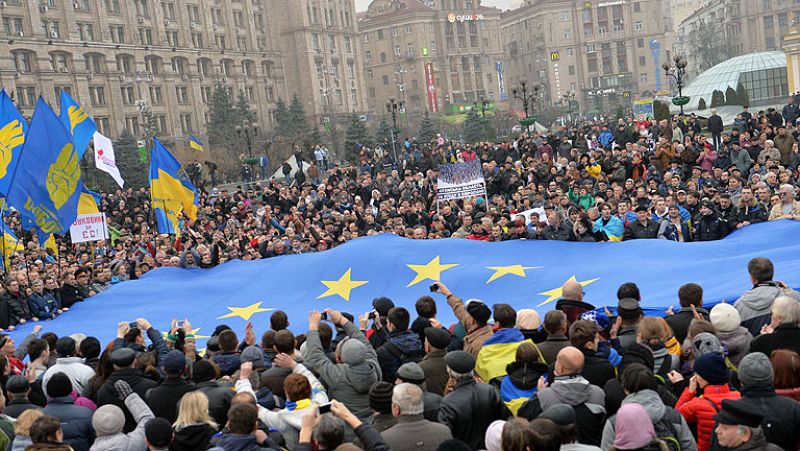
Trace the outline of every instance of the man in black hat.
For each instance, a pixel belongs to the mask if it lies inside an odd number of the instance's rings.
[[[618,339],[619,345],[614,347],[621,353],[627,350],[633,344],[637,342],[637,328],[642,316],[642,311],[639,301],[633,298],[621,298],[618,303],[618,315],[621,320],[620,329],[616,333],[612,327],[611,339]]]
[[[441,282],[435,283],[437,292],[445,296],[455,315],[466,332],[463,349],[471,354],[476,358],[481,348],[487,339],[493,335],[492,327],[487,324],[491,316],[491,311],[482,300],[474,299],[470,299],[464,304],[460,298],[456,296]]]
[[[419,366],[424,372],[427,391],[439,395],[443,395],[449,378],[447,371],[447,367],[444,358],[447,353],[447,349],[452,339],[450,332],[443,328],[437,327],[428,327],[424,329],[425,337],[424,347],[426,354]]]
[[[404,364],[398,369],[395,384],[410,383],[418,386],[424,391],[423,398],[424,410],[423,414],[426,420],[435,422],[438,421],[438,413],[441,402],[443,398],[441,395],[426,391],[426,384],[425,373],[418,363],[413,362],[409,362]]]
[[[195,384],[182,378],[187,367],[186,359],[182,352],[175,350],[169,352],[163,360],[163,370],[167,377],[161,384],[148,392],[148,397],[145,399],[156,417],[164,418],[173,423],[177,419],[178,409],[178,403],[184,394],[195,389]]]
[[[126,423],[123,430],[126,434],[136,429],[137,423],[123,402],[118,395],[114,384],[119,380],[123,380],[129,384],[135,393],[137,393],[142,399],[146,399],[147,391],[156,386],[156,382],[145,377],[141,370],[134,368],[136,353],[133,349],[126,347],[114,350],[111,354],[111,359],[114,371],[108,379],[99,390],[97,396],[97,405],[98,407],[108,404],[113,404],[120,408],[125,414]]]
[[[695,226],[694,237],[694,241],[712,241],[722,239],[726,234],[726,229],[711,201],[706,200],[701,203],[700,211],[700,217]]]
[[[652,221],[649,209],[646,206],[638,205],[635,210],[637,220],[633,221],[626,225],[623,239],[628,240],[648,238],[657,238],[659,228],[658,224]]]
[[[41,407],[33,404],[29,401],[28,397],[30,390],[30,384],[25,376],[16,375],[10,377],[6,384],[6,390],[9,396],[9,400],[1,413],[16,419],[23,411],[30,409],[40,409]]]
[[[772,443],[768,443],[760,426],[763,418],[762,414],[739,401],[723,400],[721,406],[721,410],[712,418],[718,423],[714,431],[717,437],[718,444],[729,449],[739,451],[751,450],[780,451],[780,447]]]

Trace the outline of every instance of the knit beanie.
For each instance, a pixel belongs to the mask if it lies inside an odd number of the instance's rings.
[[[695,373],[699,375],[711,385],[720,385],[728,383],[729,375],[725,362],[724,357],[720,352],[711,352],[702,356],[695,360],[694,367]]]
[[[392,398],[394,387],[394,385],[388,382],[381,381],[376,383],[370,388],[369,395],[369,402],[370,408],[376,412],[386,414],[391,414]]]
[[[490,424],[486,431],[485,436],[485,443],[487,451],[501,451],[501,442],[503,429],[507,421],[501,420],[496,420]]]
[[[739,312],[731,304],[721,303],[713,307],[710,313],[710,321],[719,332],[730,332],[735,330],[740,326],[741,320]]]
[[[92,417],[92,425],[95,431],[98,436],[107,436],[122,432],[125,424],[125,417],[123,411],[117,406],[113,404],[107,404],[98,408],[94,413]]]
[[[642,419],[649,419],[649,415],[642,405],[635,403],[628,403],[622,405],[617,413],[615,425],[615,438],[612,446],[618,449],[639,449],[648,445],[656,436],[655,430],[651,421],[642,421]]]
[[[744,387],[765,386],[773,386],[774,372],[771,362],[765,353],[757,352],[753,352],[745,356],[740,362],[738,368],[738,376],[741,383]]]
[[[705,332],[697,335],[692,341],[693,353],[696,359],[705,354],[714,352],[719,353],[724,353],[724,349],[718,337],[710,333]]]
[[[353,366],[361,364],[366,360],[367,350],[363,343],[354,339],[348,339],[342,344],[341,357],[343,363]]]
[[[192,378],[195,383],[198,383],[215,380],[216,376],[216,372],[214,368],[214,364],[208,360],[202,359],[194,364],[192,370]]]
[[[51,398],[56,398],[70,395],[73,389],[71,381],[66,374],[60,372],[53,375],[46,384],[47,395]]]

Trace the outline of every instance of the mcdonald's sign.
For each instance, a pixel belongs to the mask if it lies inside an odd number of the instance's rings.
[[[559,52],[551,52],[550,57],[552,62],[559,61],[560,57]]]

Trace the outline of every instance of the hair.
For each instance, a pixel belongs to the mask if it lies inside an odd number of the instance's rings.
[[[323,349],[329,349],[331,345],[333,336],[333,331],[331,326],[324,322],[320,322],[318,331],[319,333],[319,338]]]
[[[638,287],[635,283],[631,282],[628,282],[621,284],[617,291],[617,296],[618,300],[626,298],[632,298],[641,301],[641,296],[640,291]]]
[[[290,374],[284,379],[283,386],[284,391],[288,400],[295,401],[310,398],[311,394],[311,386],[306,376],[299,374]]]
[[[563,311],[559,310],[551,310],[546,313],[544,318],[543,327],[546,332],[550,335],[552,335],[560,331],[563,326],[567,323],[567,316]]]
[[[587,343],[594,342],[598,332],[598,327],[594,322],[586,320],[581,320],[573,322],[569,329],[569,340],[572,345],[580,349],[584,348]]]
[[[51,351],[55,350],[56,344],[58,337],[55,333],[51,332],[47,332],[43,334],[42,333],[41,339],[45,340],[48,344],[49,348]]]
[[[430,319],[436,316],[437,312],[436,304],[434,299],[430,296],[425,295],[421,297],[416,301],[415,306],[416,311],[418,316]]]
[[[288,330],[282,330],[275,333],[275,343],[274,345],[276,352],[292,355],[295,349],[295,338],[292,332]]]
[[[38,359],[49,347],[46,341],[37,338],[32,340],[28,345],[27,350],[31,362],[32,361]]]
[[[540,358],[540,353],[534,344],[529,341],[523,341],[517,348],[515,356],[515,361],[522,364],[532,364],[538,362]]]
[[[287,315],[284,311],[280,310],[275,310],[270,317],[270,325],[271,329],[277,332],[283,330],[287,329],[289,324]]]
[[[275,332],[274,330],[268,330],[262,334],[261,341],[261,347],[266,350],[274,348],[274,344]],[[325,324],[321,323],[320,325]]]
[[[90,336],[81,341],[79,347],[81,355],[86,359],[90,359],[97,358],[101,352],[101,348],[99,340],[95,337]]]
[[[231,434],[252,434],[257,427],[258,415],[258,409],[254,404],[248,403],[239,403],[231,407],[228,412],[228,428]]]
[[[43,415],[37,419],[34,420],[29,429],[30,437],[33,443],[42,443],[55,442],[57,433],[61,430],[60,420],[55,417],[47,415]]]
[[[410,321],[410,315],[407,309],[400,307],[394,307],[389,310],[387,317],[387,321],[392,324],[397,331],[404,331],[408,329]]]
[[[681,307],[688,308],[693,305],[696,307],[701,307],[703,296],[703,290],[700,285],[693,283],[688,283],[681,286],[678,291],[679,302]]]
[[[770,356],[770,360],[774,370],[774,380],[773,384],[776,389],[788,389],[800,387],[800,355],[796,352],[784,349],[773,350]]]
[[[710,333],[716,336],[717,334],[716,329],[710,321],[693,319],[690,324],[687,333],[687,338],[693,339],[695,337],[699,334],[705,332]]]
[[[247,404],[251,405],[256,406],[257,402],[255,395],[251,392],[239,392],[234,395],[231,399],[231,406],[243,404]]]
[[[314,440],[318,445],[318,449],[333,450],[343,443],[344,439],[345,425],[343,420],[330,414],[324,414],[319,419],[313,431],[312,436]]]
[[[235,351],[239,344],[238,338],[235,332],[229,329],[228,329],[218,334],[218,341],[220,348],[221,352],[231,352]]]
[[[447,370],[448,376],[454,380],[457,383],[464,380],[470,380],[474,379],[474,370],[472,370],[467,373],[459,373],[452,370],[448,366]]]
[[[774,268],[773,264],[769,259],[762,257],[757,257],[750,260],[747,267],[750,275],[756,283],[758,283],[772,280],[774,276]]]
[[[648,368],[644,365],[639,363],[631,363],[626,366],[621,375],[621,379],[623,388],[629,394],[635,393],[646,389],[655,390],[657,387],[657,382],[652,370]]]
[[[14,434],[17,436],[30,436],[30,430],[33,423],[44,415],[40,409],[27,409],[18,416],[14,425]]]
[[[550,419],[541,418],[537,418],[530,422],[528,429],[530,433],[530,438],[532,446],[529,448],[538,451],[559,451],[561,446],[561,434],[558,425]]]
[[[501,451],[526,451],[534,449],[532,438],[532,434],[530,430],[528,421],[521,418],[513,418],[506,422],[502,429],[501,438]]]
[[[657,317],[645,316],[639,323],[637,326],[637,332],[641,337],[642,342],[650,347],[657,346],[663,343],[664,339],[664,330],[663,326]]]
[[[135,327],[130,329],[126,332],[124,336],[124,340],[129,343],[131,343],[135,342],[138,337],[142,335],[142,334],[141,330],[137,327]]]
[[[797,324],[800,320],[800,302],[787,296],[782,295],[774,299],[771,309],[772,318],[779,317],[781,320],[781,324]]]
[[[517,312],[511,305],[502,303],[500,304],[495,304],[493,307],[493,314],[495,322],[499,324],[501,328],[513,328],[516,324]]]
[[[187,393],[180,399],[177,418],[173,425],[176,430],[194,424],[203,423],[208,425],[217,430],[219,426],[213,421],[209,415],[209,400],[206,394],[198,389]]]
[[[402,415],[418,415],[423,413],[424,409],[423,397],[424,395],[422,388],[414,384],[408,383],[403,383],[395,386],[393,390],[392,399],[392,403],[398,406]]]

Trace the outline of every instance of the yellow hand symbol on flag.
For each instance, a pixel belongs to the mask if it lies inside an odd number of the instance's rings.
[[[70,121],[71,127],[71,132],[74,132],[75,127],[87,119],[88,115],[79,107],[75,106],[70,106],[68,109],[68,116]]]
[[[25,139],[22,125],[18,120],[14,120],[5,125],[0,131],[0,180],[6,175],[8,167],[12,159],[12,150],[17,147],[22,145]]]
[[[56,209],[60,209],[69,199],[75,191],[81,176],[80,171],[78,157],[71,143],[64,145],[55,163],[50,166],[46,182],[48,191]]]

